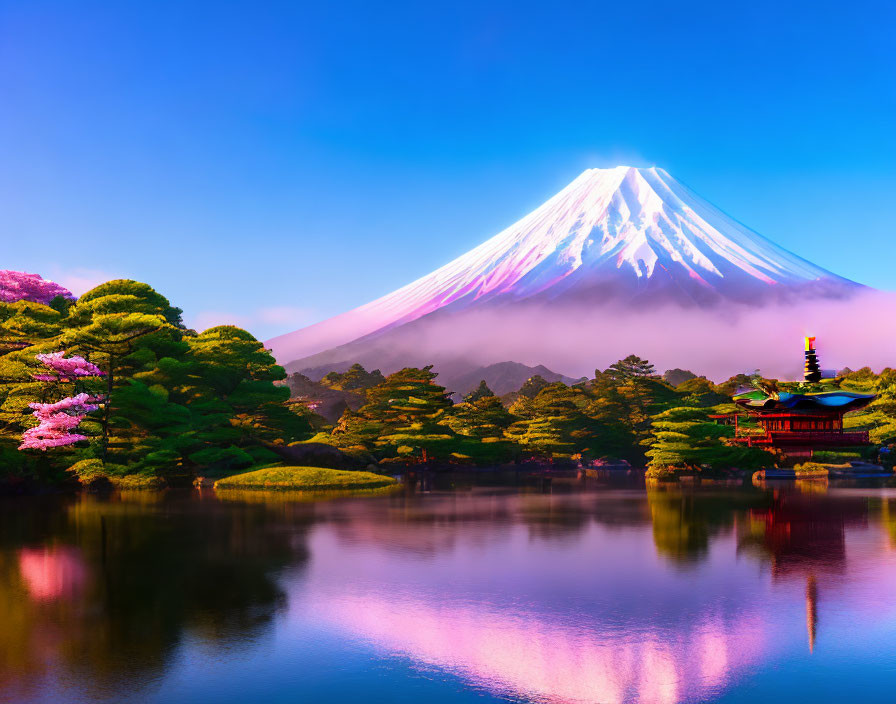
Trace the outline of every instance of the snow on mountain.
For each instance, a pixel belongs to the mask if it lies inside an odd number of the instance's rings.
[[[622,167],[587,170],[551,199],[507,229],[452,262],[390,294],[347,313],[267,342],[283,364],[422,318],[437,311],[453,313],[489,305],[528,301],[602,303],[612,300],[635,302],[653,299],[700,307],[726,301],[757,303],[770,296],[797,294],[837,295],[862,287],[827,271],[779,247],[709,204],[661,169]]]

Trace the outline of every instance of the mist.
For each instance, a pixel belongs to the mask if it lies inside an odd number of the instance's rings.
[[[650,359],[659,371],[679,367],[716,380],[759,369],[766,376],[785,379],[801,378],[803,361],[803,337],[815,336],[822,369],[858,368],[867,365],[876,369],[896,365],[896,294],[870,291],[844,299],[818,299],[797,304],[779,303],[761,307],[732,304],[704,309],[665,305],[636,309],[620,306],[589,306],[573,304],[531,304],[517,302],[512,306],[427,316],[412,323],[340,347],[326,355],[330,361],[357,361],[388,373],[403,366],[434,363],[437,371],[460,363],[482,365],[511,360],[530,365],[544,364],[553,370],[573,377],[588,376],[630,353]]]

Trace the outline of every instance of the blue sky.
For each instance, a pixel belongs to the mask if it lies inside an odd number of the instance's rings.
[[[896,4],[889,2],[790,2],[492,3],[60,2],[0,2],[0,267],[33,271],[76,285],[116,276],[146,280],[186,310],[187,321],[199,326],[232,320],[267,338],[364,303],[430,271],[514,222],[590,166],[659,165],[721,208],[776,242],[838,273],[880,288],[895,289],[896,232],[892,214],[896,189]]]

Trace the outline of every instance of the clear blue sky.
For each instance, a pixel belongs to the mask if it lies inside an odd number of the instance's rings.
[[[0,268],[23,269],[74,282],[114,276],[146,280],[186,310],[188,323],[204,324],[232,317],[263,338],[362,304],[434,269],[512,223],[590,166],[660,165],[721,208],[778,243],[826,267],[875,287],[895,289],[896,199],[896,2],[847,2],[432,3],[268,2],[0,2]]]

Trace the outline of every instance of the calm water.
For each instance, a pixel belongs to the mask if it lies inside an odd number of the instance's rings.
[[[456,487],[375,498],[310,502],[181,492],[122,498],[22,499],[0,503],[0,702],[287,702],[314,701],[414,702],[893,702],[896,690],[896,486],[857,487],[811,484],[779,490],[723,487],[658,491],[557,480],[551,486],[476,487],[456,481]]]

